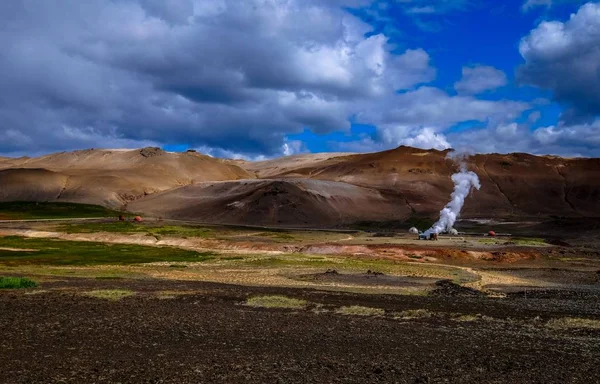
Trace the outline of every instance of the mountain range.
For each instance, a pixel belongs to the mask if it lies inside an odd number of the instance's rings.
[[[297,155],[257,162],[213,158],[193,151],[175,153],[156,148],[117,150],[94,149],[57,153],[39,157],[0,158],[0,201],[39,201],[89,203],[141,213],[151,216],[219,223],[319,227],[345,226],[360,222],[405,221],[413,217],[435,218],[448,201],[454,186],[450,176],[458,170],[458,164],[448,156],[449,151],[425,150],[402,146],[391,150],[367,154],[331,153]],[[600,158],[569,158],[513,153],[509,154],[481,154],[470,156],[466,161],[468,169],[479,175],[481,189],[470,194],[465,203],[461,217],[507,219],[562,217],[600,217]]]

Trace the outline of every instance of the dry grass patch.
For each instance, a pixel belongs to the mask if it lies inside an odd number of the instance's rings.
[[[312,308],[312,312],[318,314],[326,313],[329,312],[327,308],[322,304],[320,303],[316,303],[315,305],[314,303],[314,308]]]
[[[479,320],[479,317],[475,315],[460,315],[454,318],[453,319],[453,320],[461,322],[471,322]]]
[[[174,299],[177,297],[185,295],[190,295],[194,293],[195,292],[189,291],[171,291],[167,290],[165,291],[160,291],[156,292],[156,297],[159,299]]]
[[[35,295],[42,294],[50,292],[49,290],[48,290],[39,289],[35,290],[24,293],[26,295]]]
[[[85,296],[103,299],[113,301],[117,301],[121,299],[127,297],[132,296],[136,293],[130,290],[117,289],[112,290],[95,290],[81,293]]]
[[[305,308],[309,303],[305,300],[293,298],[277,295],[270,295],[268,296],[256,296],[248,298],[245,304],[252,307],[273,308],[285,308],[296,309]]]
[[[553,319],[547,322],[547,326],[551,328],[558,329],[589,329],[600,330],[600,320],[592,319],[579,318],[565,317],[566,318]]]
[[[345,306],[339,308],[334,311],[338,314],[347,315],[370,316],[383,316],[385,312],[382,308],[376,308],[360,306]]]
[[[394,316],[395,319],[415,319],[430,318],[436,316],[436,313],[428,310],[426,309],[416,309],[414,310],[408,310],[396,313]]]
[[[458,316],[452,318],[452,320],[463,322],[486,321],[492,321],[497,320],[491,317],[479,314],[474,315],[470,314],[466,314],[468,315],[456,315]]]

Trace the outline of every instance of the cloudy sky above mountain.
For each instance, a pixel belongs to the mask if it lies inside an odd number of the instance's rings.
[[[600,156],[600,3],[571,0],[214,0],[17,0],[0,2],[0,154],[13,156],[83,148],[159,146],[172,150],[195,148],[215,156],[257,158],[321,151],[376,151],[404,145],[441,149],[451,147],[478,152],[524,152],[578,156]]]

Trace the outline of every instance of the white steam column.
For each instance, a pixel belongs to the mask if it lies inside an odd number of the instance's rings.
[[[472,188],[479,190],[481,186],[477,174],[467,170],[467,166],[465,162],[461,160],[460,167],[460,171],[452,175],[452,180],[454,183],[454,190],[451,196],[450,202],[440,212],[440,218],[432,227],[425,232],[425,235],[428,236],[433,233],[438,234],[444,231],[450,231],[453,227],[460,214],[466,198],[469,194]]]

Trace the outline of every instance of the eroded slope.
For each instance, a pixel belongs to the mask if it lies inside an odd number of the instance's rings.
[[[113,207],[117,207],[143,196],[189,184],[209,180],[231,180],[253,177],[248,172],[236,166],[217,159],[192,152],[182,153],[169,153],[156,148],[145,148],[140,150],[89,150],[59,153],[37,158],[23,158],[6,160],[0,164],[0,182],[2,186],[0,197],[2,201],[22,200],[27,201],[64,201],[97,204]]]

